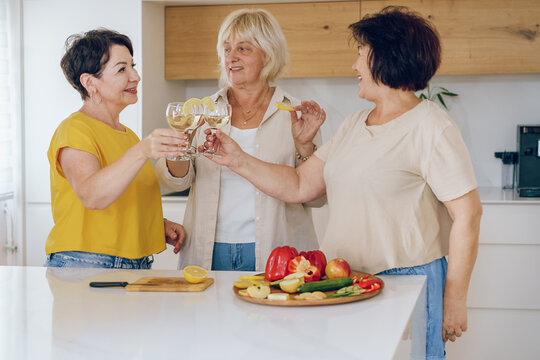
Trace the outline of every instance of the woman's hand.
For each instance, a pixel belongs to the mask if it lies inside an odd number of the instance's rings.
[[[295,111],[291,111],[291,129],[297,151],[304,156],[310,156],[313,152],[313,143],[312,141],[318,131],[326,118],[326,112],[314,101],[302,101],[301,105],[294,107]],[[296,111],[300,111],[302,116],[298,118]]]
[[[245,153],[235,141],[219,130],[217,130],[216,134],[212,134],[210,129],[206,129],[204,132],[207,136],[204,145],[199,146],[198,151],[202,153],[207,150],[213,148],[217,156],[208,155],[208,158],[220,165],[226,166],[232,169],[238,168]]]
[[[451,299],[445,295],[443,303],[443,324],[442,337],[445,342],[449,340],[453,342],[457,339],[455,338],[461,336],[463,332],[467,330],[467,308],[465,300],[457,299]]]
[[[181,156],[186,152],[188,143],[188,138],[187,134],[171,129],[162,128],[164,129],[156,129],[149,135],[142,140],[141,141],[141,149],[144,156],[148,159],[157,159],[167,157],[174,157]]]
[[[173,252],[176,254],[178,253],[185,237],[185,230],[183,226],[177,223],[164,219],[164,223],[165,237],[166,243],[174,246]]]

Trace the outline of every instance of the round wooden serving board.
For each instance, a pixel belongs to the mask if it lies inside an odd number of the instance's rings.
[[[384,287],[384,282],[379,278],[370,274],[352,270],[350,276],[351,277],[356,276],[360,278],[364,276],[369,276],[374,279],[378,279],[381,283],[381,289],[375,291],[354,296],[350,296],[337,298],[316,300],[295,300],[294,297],[300,293],[289,294],[292,299],[288,300],[280,300],[258,299],[240,295],[237,291],[242,290],[233,286],[233,290],[237,297],[244,301],[259,304],[277,306],[315,306],[330,305],[354,302],[370,298],[379,294]],[[271,287],[271,293],[282,293],[282,290]],[[327,296],[335,294],[337,290],[333,291],[329,291],[325,292]],[[263,273],[258,275],[264,275]]]

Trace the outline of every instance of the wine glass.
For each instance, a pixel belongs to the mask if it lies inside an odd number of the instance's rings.
[[[191,160],[196,152],[196,149],[191,144],[193,131],[202,124],[203,112],[198,107],[189,114],[184,114],[182,109],[185,102],[174,102],[167,105],[166,114],[166,119],[169,126],[176,131],[184,132],[188,137],[188,144],[186,152],[182,156],[167,158],[168,160],[175,161],[182,161]]]
[[[211,130],[213,136],[219,128],[220,129],[224,126],[229,123],[231,118],[232,112],[232,108],[230,104],[224,103],[215,103],[213,110],[206,108],[204,118],[204,120]],[[205,151],[204,154],[215,156],[215,152],[214,147]]]

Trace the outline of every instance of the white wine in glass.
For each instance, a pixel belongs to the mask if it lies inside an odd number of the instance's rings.
[[[177,102],[173,103],[169,103],[166,112],[166,119],[169,126],[173,129],[177,131],[186,133],[188,136],[188,144],[186,153],[180,157],[168,158],[168,160],[177,161],[184,161],[193,159],[191,154],[195,152],[191,145],[192,132],[202,124],[202,114],[193,114],[193,113],[186,115],[182,113],[183,102]]]
[[[232,109],[231,105],[222,103],[222,104],[215,103],[214,106],[214,110],[212,111],[207,110],[205,113],[204,120],[207,124],[211,130],[213,135],[219,129],[220,129],[229,123],[231,118],[232,113]],[[215,150],[213,148],[206,151],[205,150],[205,154],[215,154]]]

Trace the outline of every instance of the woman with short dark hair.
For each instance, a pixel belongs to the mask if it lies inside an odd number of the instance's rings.
[[[405,8],[389,7],[376,14],[365,17],[350,27],[358,44],[358,57],[353,66],[358,78],[358,96],[374,103],[374,108],[357,112],[348,116],[334,136],[297,169],[263,162],[244,153],[229,137],[218,131],[215,137],[209,134],[206,146],[214,146],[218,155],[213,161],[227,167],[247,179],[266,194],[290,203],[303,203],[327,193],[329,208],[328,227],[320,248],[329,258],[342,257],[349,261],[351,268],[370,273],[387,274],[427,275],[427,338],[426,357],[430,359],[445,359],[444,341],[454,341],[467,327],[466,297],[471,274],[477,254],[479,227],[482,210],[477,191],[477,185],[468,152],[456,124],[439,106],[428,100],[420,100],[413,91],[424,88],[437,69],[440,61],[440,46],[436,31],[426,20]],[[303,121],[316,127],[321,110],[315,106],[310,113],[302,113]],[[293,123],[298,120],[295,112],[290,112]]]
[[[66,267],[151,268],[152,254],[165,250],[165,242],[174,245],[177,253],[184,237],[183,226],[163,219],[159,184],[149,159],[180,155],[185,151],[185,136],[171,129],[156,129],[147,137],[141,140],[128,128],[120,123],[120,112],[127,106],[137,102],[137,88],[140,78],[134,67],[132,43],[128,37],[117,32],[105,29],[96,29],[83,34],[71,35],[66,42],[66,52],[61,61],[61,66],[68,81],[81,95],[83,106],[60,124],[53,135],[48,152],[51,174],[51,201],[54,225],[46,241],[47,266]]]

